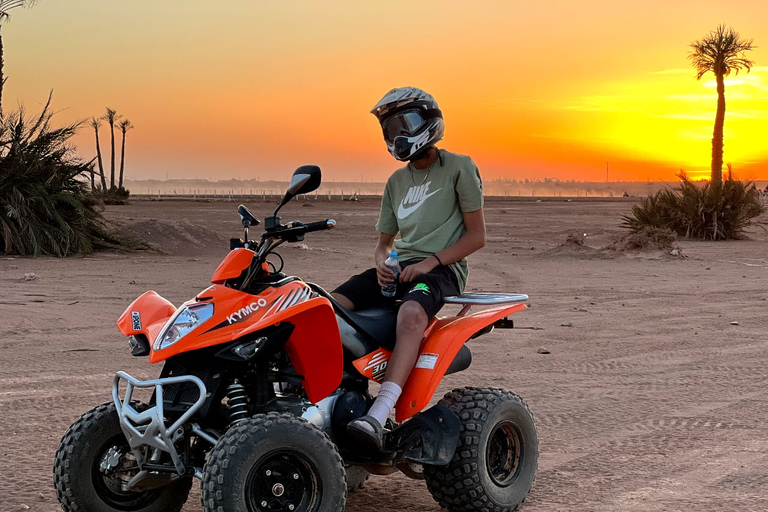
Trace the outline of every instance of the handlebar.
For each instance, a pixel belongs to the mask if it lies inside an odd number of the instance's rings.
[[[333,219],[327,219],[323,221],[312,222],[305,225],[306,231],[304,232],[310,232],[328,229],[332,229],[336,225],[336,221]]]
[[[274,229],[266,231],[262,236],[262,238],[276,237],[290,241],[295,238],[300,237],[309,232],[331,229],[336,225],[336,221],[333,219],[325,219],[327,220],[313,222],[306,224],[297,221],[291,222],[286,225],[281,225]]]
[[[244,280],[239,286],[240,289],[247,289],[252,279],[262,272],[268,272],[263,266],[269,254],[278,246],[284,242],[294,242],[303,241],[305,233],[322,230],[331,229],[337,224],[333,218],[306,224],[296,221],[290,222],[285,225],[281,224],[279,216],[273,216],[265,219],[266,231],[262,234],[260,243],[249,242],[255,249],[256,254],[249,267],[249,271]],[[231,241],[230,248],[242,247],[240,240],[236,242]],[[282,258],[278,254],[277,256],[282,262]]]

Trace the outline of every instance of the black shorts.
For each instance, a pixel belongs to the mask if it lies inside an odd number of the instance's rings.
[[[413,281],[406,283],[398,282],[395,297],[384,297],[379,286],[375,267],[354,276],[333,291],[346,297],[354,304],[355,310],[360,310],[380,306],[393,304],[395,300],[414,301],[422,306],[430,320],[436,315],[443,305],[443,297],[460,295],[457,277],[449,267],[444,265],[438,265],[429,273],[420,275]],[[418,259],[400,262],[401,269],[424,260]]]

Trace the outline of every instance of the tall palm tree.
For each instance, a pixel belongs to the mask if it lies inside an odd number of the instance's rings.
[[[111,131],[111,167],[110,190],[115,189],[115,144],[114,129],[115,123],[120,117],[114,109],[107,107],[106,110],[106,114],[102,117],[109,123]]]
[[[121,129],[122,135],[121,160],[120,165],[119,180],[119,184],[118,188],[121,189],[123,188],[124,164],[125,139],[127,131],[134,128],[134,127],[128,119],[125,119],[120,122],[119,127]]]
[[[0,28],[2,28],[2,23],[10,20],[10,15],[9,11],[15,8],[26,6],[31,7],[37,0],[0,0]],[[2,36],[0,33],[0,115],[2,115],[2,91],[7,78],[3,74],[3,47]]]
[[[716,79],[718,99],[712,143],[711,164],[711,182],[716,183],[722,183],[723,147],[723,132],[726,106],[724,90],[724,77],[729,75],[733,70],[737,75],[740,70],[745,69],[748,73],[755,63],[745,57],[745,52],[754,49],[753,39],[742,39],[735,30],[720,24],[716,29],[700,40],[690,44],[692,50],[688,56],[697,72],[698,81],[709,71],[713,72]]]
[[[96,139],[97,159],[100,175],[102,190],[104,193],[107,189],[105,175],[104,173],[102,157],[100,149],[99,130],[100,125],[101,127],[101,120],[95,117],[91,117],[90,125],[94,130]]]

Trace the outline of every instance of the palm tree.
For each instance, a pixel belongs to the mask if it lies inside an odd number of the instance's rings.
[[[114,128],[116,120],[120,117],[114,109],[107,107],[106,114],[102,117],[109,123],[111,131],[111,167],[110,190],[115,189],[115,149]]]
[[[0,0],[0,28],[2,27],[2,23],[10,20],[10,16],[9,11],[12,9],[25,6],[30,7],[37,1],[35,0]],[[2,114],[2,91],[7,78],[3,76],[3,47],[2,36],[0,33],[0,117]]]
[[[740,70],[745,69],[748,73],[755,63],[745,57],[745,52],[754,49],[753,39],[746,40],[741,38],[735,30],[724,25],[719,25],[716,30],[711,32],[701,40],[691,43],[692,50],[688,56],[697,72],[697,80],[701,79],[707,72],[712,71],[716,78],[718,101],[712,143],[711,170],[711,182],[722,183],[723,148],[723,131],[726,106],[724,91],[724,77],[729,75],[732,70],[737,74]]]
[[[119,179],[119,184],[118,189],[123,189],[124,163],[124,158],[125,142],[126,132],[134,127],[128,119],[124,119],[124,120],[120,122],[119,127],[122,133],[122,138],[121,157]]]
[[[102,190],[104,193],[107,189],[105,175],[104,173],[102,157],[100,149],[99,132],[99,128],[101,125],[101,120],[95,117],[91,118],[90,126],[94,129],[95,133],[96,140],[97,160],[99,168]]]

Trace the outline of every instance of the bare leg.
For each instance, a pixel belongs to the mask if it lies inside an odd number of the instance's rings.
[[[414,301],[405,301],[398,312],[396,344],[386,370],[385,381],[395,382],[400,388],[404,386],[417,360],[421,344],[428,322],[428,317],[422,306]]]
[[[331,295],[341,306],[348,310],[353,311],[354,309],[354,305],[347,297],[343,295],[338,293],[332,292]]]
[[[374,443],[377,448],[381,449],[383,442],[383,436],[382,427],[394,407],[413,368],[418,356],[423,335],[428,323],[428,317],[422,306],[414,301],[406,301],[400,308],[397,321],[397,338],[395,348],[388,364],[384,381],[375,400],[366,416],[353,421],[348,424],[348,429],[358,441],[369,444]]]

